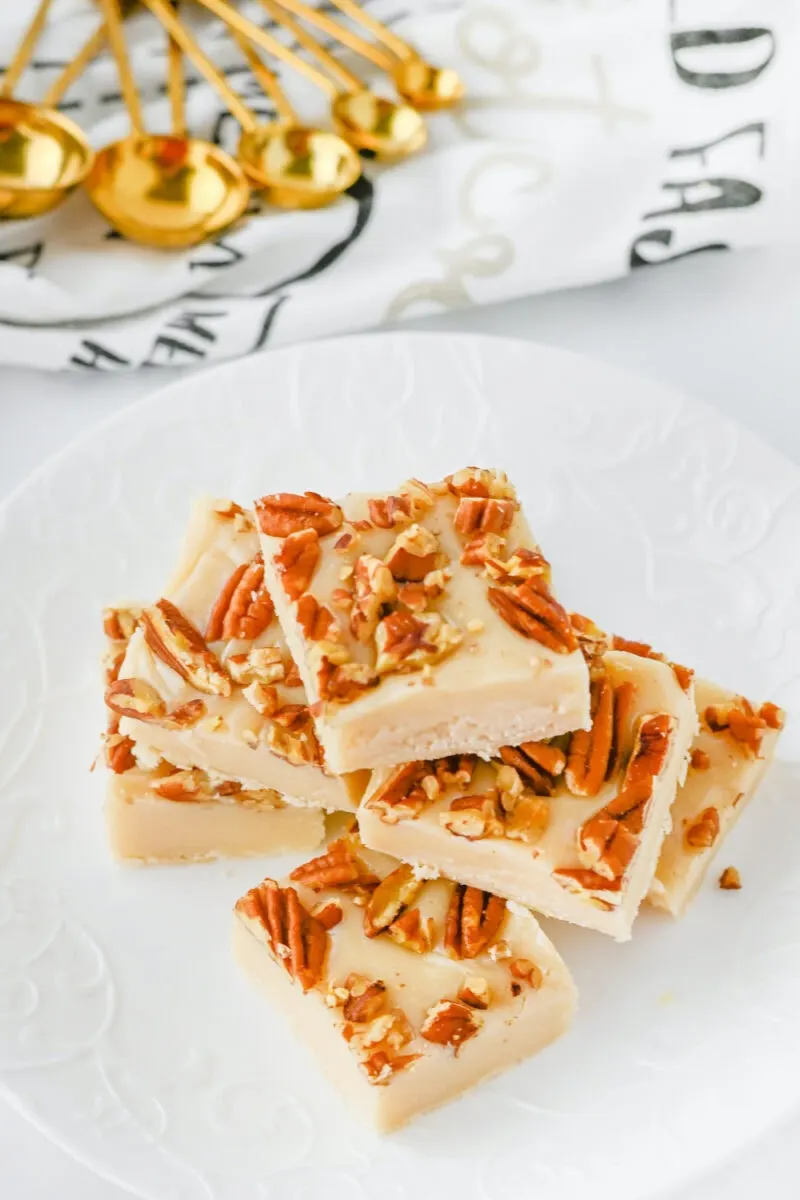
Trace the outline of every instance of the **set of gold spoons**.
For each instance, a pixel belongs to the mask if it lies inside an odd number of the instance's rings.
[[[95,206],[118,232],[139,243],[162,248],[188,247],[218,235],[245,215],[253,189],[268,203],[293,210],[329,205],[360,178],[363,154],[388,163],[402,159],[424,147],[427,135],[423,112],[454,106],[463,96],[463,85],[455,71],[426,63],[412,46],[350,0],[331,0],[343,16],[359,23],[369,38],[301,0],[259,0],[268,15],[291,34],[313,63],[240,13],[228,0],[190,0],[222,20],[278,116],[265,124],[232,87],[179,16],[177,0],[138,0],[159,22],[168,40],[168,90],[172,127],[169,133],[148,132],[126,42],[124,20],[137,0],[98,0],[102,23],[37,104],[15,98],[16,87],[44,30],[52,0],[42,0],[0,86],[0,221],[43,216],[82,185]],[[95,152],[79,127],[57,109],[61,99],[107,42],[113,54],[131,127],[129,135]],[[236,156],[187,132],[183,60],[188,59],[221,99],[242,129]],[[277,59],[306,77],[330,97],[332,130],[304,125],[264,57]],[[360,76],[326,50],[308,27],[314,27],[389,74],[398,98],[393,101],[372,91]]]

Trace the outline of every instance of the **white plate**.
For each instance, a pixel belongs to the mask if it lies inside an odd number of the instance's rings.
[[[241,360],[173,387],[110,421],[54,459],[10,499],[0,520],[0,1078],[15,1105],[54,1139],[99,1172],[151,1200],[365,1200],[435,1194],[477,1200],[536,1195],[552,1200],[640,1200],[717,1164],[774,1123],[800,1100],[800,811],[796,795],[799,731],[790,725],[782,745],[785,760],[722,854],[743,871],[743,891],[723,894],[711,880],[682,924],[646,911],[626,946],[562,925],[548,929],[578,977],[582,1010],[573,1032],[546,1053],[391,1138],[364,1134],[283,1027],[239,979],[228,954],[229,911],[235,898],[265,873],[268,862],[129,871],[112,864],[100,813],[102,779],[88,774],[100,724],[98,611],[105,601],[156,595],[171,565],[191,500],[200,490],[231,494],[245,502],[266,490],[312,487],[327,493],[442,473],[468,463],[502,464],[516,481],[566,601],[628,636],[649,640],[722,682],[800,710],[800,475],[746,431],[664,389],[562,352],[499,340],[415,335],[359,337]]]

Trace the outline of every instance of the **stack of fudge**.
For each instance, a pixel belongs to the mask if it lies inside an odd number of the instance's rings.
[[[502,472],[468,467],[433,485],[410,479],[395,494],[349,495],[339,504],[316,493],[264,495],[249,512],[229,500],[203,499],[196,505],[176,572],[155,604],[106,609],[107,813],[112,846],[119,859],[150,863],[320,851],[281,881],[266,877],[235,906],[234,945],[240,965],[312,1046],[326,1072],[376,1127],[387,1131],[540,1049],[565,1032],[576,1009],[576,991],[567,967],[536,921],[534,911],[626,940],[643,901],[680,917],[700,886],[721,843],[751,798],[775,750],[784,715],[770,702],[757,707],[642,644],[606,634],[587,618],[566,612],[554,594],[550,568],[526,522],[513,488]],[[720,885],[738,887],[737,871],[727,868]]]

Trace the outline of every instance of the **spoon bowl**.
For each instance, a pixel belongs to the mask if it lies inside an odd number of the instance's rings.
[[[166,135],[135,134],[101,149],[86,180],[86,189],[93,203],[114,228],[132,241],[165,248],[186,248],[216,236],[244,214],[249,201],[249,186],[243,171],[229,155],[217,147],[197,139]]]
[[[0,99],[0,221],[41,216],[59,205],[86,177],[92,166],[93,152],[78,126],[54,109],[9,99]]]
[[[434,111],[456,106],[462,100],[465,90],[463,80],[453,68],[437,67],[415,56],[398,63],[392,73],[395,86],[399,95],[412,106],[421,111]]]
[[[286,209],[310,209],[326,206],[355,182],[362,172],[359,156],[350,144],[336,134],[295,124],[276,123],[243,132],[238,149],[238,156],[248,176],[269,203]]]
[[[427,141],[427,130],[423,119],[416,109],[407,104],[396,104],[366,89],[339,93],[334,100],[331,111],[334,124],[338,132],[359,151],[388,162],[400,160],[421,149]]]

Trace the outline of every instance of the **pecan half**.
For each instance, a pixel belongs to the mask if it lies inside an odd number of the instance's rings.
[[[290,876],[291,880],[302,884],[316,891],[344,887],[356,883],[364,872],[364,867],[354,852],[352,844],[348,838],[344,837],[336,840],[330,844],[325,854],[316,857],[294,869]]]
[[[361,642],[369,642],[375,634],[384,606],[389,604],[396,598],[397,588],[391,571],[387,565],[374,555],[362,554],[356,561],[353,574],[354,592],[354,599],[350,614],[350,629],[354,637]]]
[[[687,822],[684,834],[684,843],[687,848],[693,850],[710,849],[719,838],[720,828],[719,812],[715,807],[711,806],[704,809],[692,822]]]
[[[565,777],[567,786],[574,795],[590,797],[597,795],[607,776],[612,755],[614,736],[614,716],[615,698],[613,684],[608,677],[602,676],[591,681],[591,730],[577,730],[571,734]]]
[[[666,764],[677,724],[675,718],[665,713],[641,717],[633,751],[618,795],[585,822],[580,828],[578,838],[579,847],[586,859],[586,866],[609,879],[622,878],[637,850],[656,780]]]
[[[398,535],[385,558],[385,563],[395,580],[419,582],[439,565],[439,545],[437,537],[423,526],[414,523]]]
[[[451,1046],[457,1055],[464,1043],[478,1033],[482,1024],[474,1009],[460,1001],[442,1000],[430,1008],[427,1012],[420,1030],[421,1037],[434,1044]]]
[[[518,506],[514,500],[502,500],[485,497],[464,497],[459,500],[454,517],[454,527],[457,533],[468,536],[478,533],[493,534],[503,534],[511,527]]]
[[[446,623],[438,613],[415,614],[410,612],[398,611],[390,614],[379,622],[375,635],[377,654],[375,669],[378,675],[416,670],[426,665],[440,661],[456,650],[463,640],[463,632]]]
[[[154,606],[144,610],[141,620],[145,640],[152,653],[201,692],[228,697],[232,690],[231,680],[216,656],[209,648],[200,633],[174,604],[163,598]]]
[[[264,567],[262,557],[259,553],[251,562],[242,564],[233,572],[211,610],[205,634],[207,642],[233,639],[254,640],[269,626],[274,618],[274,606],[264,583]]]
[[[578,646],[577,636],[573,630],[567,613],[551,594],[543,577],[534,577],[511,589],[492,587],[488,589],[488,600],[504,621],[513,629],[524,637],[537,641],[556,653],[572,653]]]
[[[343,521],[343,511],[333,501],[313,491],[306,491],[303,495],[287,493],[267,495],[256,501],[255,510],[257,521],[262,533],[268,536],[283,538],[303,530],[313,530],[322,537],[340,528]]]
[[[505,917],[506,903],[504,899],[477,888],[455,884],[445,920],[444,947],[449,956],[456,959],[474,958],[487,948],[498,935]]]
[[[329,941],[328,931],[302,905],[294,888],[283,888],[274,880],[266,878],[259,887],[250,890],[236,905],[237,910],[260,923],[267,933],[268,943],[275,959],[283,964],[289,975],[301,985],[304,992],[321,982]]]
[[[306,638],[311,641],[336,640],[338,633],[338,628],[333,614],[310,593],[305,593],[298,601],[296,611],[296,618]]]
[[[167,714],[166,704],[155,688],[144,680],[132,678],[114,680],[105,691],[105,705],[119,716],[127,717],[146,722],[160,722]]]
[[[319,561],[320,553],[319,535],[315,529],[309,528],[291,534],[284,539],[274,559],[284,591],[290,600],[297,600],[308,589]]]
[[[374,890],[365,909],[364,918],[364,930],[367,937],[374,937],[392,924],[406,907],[412,903],[422,889],[424,881],[416,878],[410,865],[403,864],[386,876]]]

